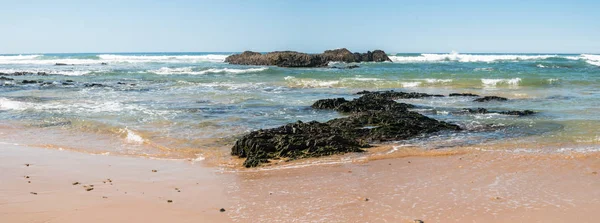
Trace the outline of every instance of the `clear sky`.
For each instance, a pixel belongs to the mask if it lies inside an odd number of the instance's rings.
[[[378,48],[390,53],[409,52],[507,52],[564,53],[600,53],[600,0],[553,0],[539,1],[515,0],[493,1],[477,0],[461,1],[433,0],[389,1],[385,0],[367,1],[268,0],[260,1],[239,0],[234,1],[176,0],[147,1],[135,0],[52,0],[0,0],[0,53],[103,52],[226,52],[249,50],[262,51],[283,50],[287,49],[310,52],[320,52],[326,49],[344,47],[356,52]]]

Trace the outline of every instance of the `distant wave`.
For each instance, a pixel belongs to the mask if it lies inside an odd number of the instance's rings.
[[[102,54],[101,55],[71,56],[56,56],[34,55],[22,55],[0,56],[0,64],[27,64],[52,65],[59,63],[79,65],[83,65],[107,63],[109,64],[114,63],[188,63],[211,62],[223,62],[228,55],[219,54],[197,55],[126,55]]]
[[[600,66],[600,55],[594,55],[584,54],[577,56],[551,55],[526,55],[494,54],[462,54],[455,52],[447,54],[422,54],[415,56],[389,56],[392,61],[396,63],[407,63],[440,62],[448,61],[449,62],[488,62],[486,63],[505,61],[513,61],[536,60],[544,60],[552,58],[559,58],[569,60],[582,60],[593,65]]]
[[[269,69],[266,67],[255,68],[241,69],[223,68],[221,69],[213,68],[205,70],[194,70],[194,67],[171,68],[167,67],[163,67],[156,70],[149,70],[146,72],[162,75],[186,74],[193,75],[215,74],[219,73],[236,74],[248,73],[259,72],[264,71]]]
[[[556,55],[488,55],[466,54],[460,54],[456,52],[453,52],[449,54],[422,54],[418,56],[389,56],[393,62],[403,63],[426,62],[439,62],[444,61],[467,62],[485,62],[506,61],[529,60],[537,60],[550,58],[558,56]]]
[[[51,75],[56,75],[75,76],[80,76],[90,74],[94,72],[103,72],[104,70],[83,69],[63,70],[58,69],[54,70],[50,69],[0,69],[0,73],[6,73],[10,74],[11,73],[22,72],[26,73],[37,74],[38,72],[42,72]]]

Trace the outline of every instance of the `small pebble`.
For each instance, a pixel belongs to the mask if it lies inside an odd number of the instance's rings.
[[[88,187],[90,188],[86,188],[86,191],[90,191],[94,189],[93,187]]]
[[[27,179],[31,178],[29,176],[25,176],[26,180]]]
[[[29,167],[31,165],[29,164],[25,164],[25,166]]]
[[[170,200],[167,200],[168,203],[172,203],[174,201]]]
[[[30,194],[37,195],[37,193],[35,192],[30,192]]]
[[[31,181],[28,181],[28,183],[31,183]]]
[[[409,165],[411,162],[412,161],[408,161]]]
[[[417,219],[416,220],[415,218],[414,223],[424,223],[424,221]]]
[[[73,182],[75,183],[72,183],[72,185],[79,185],[81,183],[77,182]]]
[[[152,172],[157,172],[157,170],[152,170]]]
[[[366,198],[365,201],[369,201],[369,198]]]
[[[221,207],[220,212],[225,212],[226,211],[223,207],[222,209]]]
[[[105,196],[102,196],[102,198],[107,199],[109,197]]]
[[[593,172],[591,173],[595,175],[598,173],[595,171]]]

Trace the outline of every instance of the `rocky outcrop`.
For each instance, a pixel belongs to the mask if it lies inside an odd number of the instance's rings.
[[[452,93],[448,95],[451,97],[479,97],[479,95],[470,93]]]
[[[446,130],[455,131],[461,129],[456,125],[436,120],[414,112],[408,111],[413,105],[395,102],[394,99],[425,97],[433,97],[436,95],[387,91],[385,92],[360,92],[362,96],[351,101],[341,98],[319,100],[311,106],[316,109],[329,109],[349,114],[350,116],[331,120],[325,123],[313,122],[304,123],[299,122],[272,129],[254,131],[240,138],[232,148],[232,155],[246,158],[243,166],[254,167],[273,159],[294,159],[312,157],[351,152],[358,152],[369,146],[367,143],[407,139],[426,134]]]
[[[507,101],[508,99],[503,97],[493,96],[486,96],[482,98],[475,99],[474,102],[481,102],[498,101]]]
[[[530,110],[516,111],[490,111],[484,108],[477,108],[473,109],[469,108],[466,108],[462,111],[472,114],[486,114],[493,113],[506,115],[521,116],[527,116],[535,114],[536,112]]]
[[[33,75],[45,76],[49,75],[45,72],[30,72],[22,71],[22,72],[4,73],[0,72],[0,76],[16,76]]]
[[[343,47],[342,49],[328,50],[321,54],[310,54],[292,51],[277,51],[264,54],[250,51],[246,51],[240,54],[236,54],[229,56],[224,61],[231,64],[248,65],[274,66],[285,67],[325,67],[331,62],[344,62],[348,63],[365,62],[378,62],[391,61],[384,51],[378,50],[361,54],[362,53],[353,53]]]

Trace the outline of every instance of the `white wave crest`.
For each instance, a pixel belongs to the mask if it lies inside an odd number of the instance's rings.
[[[403,86],[402,87],[406,88],[410,88],[419,87],[421,84],[421,82],[401,82],[399,83]]]
[[[44,58],[43,55],[29,55],[7,56],[0,56],[0,64],[25,64],[48,65],[53,65],[58,63],[72,65],[99,65],[102,63],[114,64],[125,63],[188,63],[211,62],[224,62],[226,57],[230,55],[219,54],[197,55],[125,55],[103,54],[98,56],[99,59],[88,59],[66,58]]]
[[[456,52],[453,52],[449,54],[422,54],[418,56],[389,56],[393,62],[402,63],[429,62],[453,61],[460,62],[487,62],[506,61],[529,60],[536,60],[545,59],[553,57],[557,57],[557,55],[502,55],[464,54],[460,54]]]
[[[137,63],[160,62],[186,62],[190,63],[205,62],[224,62],[226,57],[230,55],[215,54],[203,55],[167,55],[147,56],[143,56],[121,55],[103,54],[98,56],[102,61],[122,62]]]
[[[586,54],[582,54],[580,57],[584,59],[587,63],[597,66],[600,66],[600,55],[594,55]]]
[[[156,70],[149,70],[146,72],[162,75],[184,74],[195,75],[214,74],[221,73],[236,74],[249,73],[265,71],[269,68],[267,67],[240,69],[224,68],[220,69],[214,68],[198,71],[194,71],[194,67],[171,68],[167,67],[163,67]]]
[[[339,85],[340,81],[336,80],[326,81],[328,80],[307,79],[297,78],[292,76],[288,76],[284,78],[288,82],[290,87],[307,88],[331,88]]]
[[[429,79],[424,79],[425,82],[431,84],[436,84],[440,83],[444,84],[445,83],[449,83],[453,81],[452,79],[437,79],[427,78]]]
[[[511,87],[517,87],[521,81],[521,78],[513,78],[511,79],[481,79],[482,82],[484,87],[496,87],[499,85],[505,84]]]

